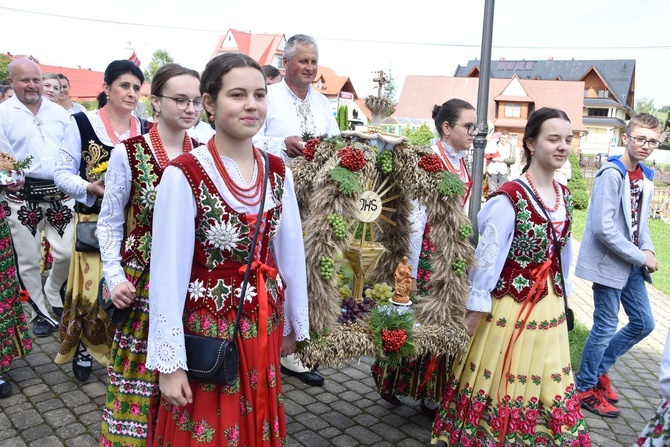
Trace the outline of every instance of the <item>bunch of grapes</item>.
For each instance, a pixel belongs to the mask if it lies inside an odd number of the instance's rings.
[[[334,263],[333,258],[322,255],[320,265],[320,271],[321,277],[325,280],[329,280],[332,276]]]
[[[382,152],[377,159],[383,174],[388,174],[393,171],[393,154],[391,150],[382,151]]]
[[[403,329],[387,330],[389,329],[381,328],[382,349],[386,352],[398,352],[405,343],[407,339],[407,332]]]
[[[353,149],[348,146],[338,151],[341,166],[346,168],[354,172],[363,169],[366,163],[365,156],[363,152],[357,149]]]
[[[337,214],[332,214],[327,217],[328,221],[333,230],[333,233],[336,239],[341,240],[345,238],[346,234],[346,225],[343,217]]]
[[[349,285],[344,285],[338,289],[339,293],[342,298],[350,298],[352,295],[352,291]]]
[[[429,155],[422,155],[418,163],[418,166],[428,172],[438,172],[444,169],[440,157],[436,154],[431,154]]]
[[[468,239],[466,238],[470,237],[473,232],[473,227],[469,224],[464,224],[459,227],[458,233],[459,231],[459,236],[463,239]]]
[[[456,274],[456,275],[460,276],[464,274],[466,269],[466,263],[465,259],[459,258],[452,263],[452,268]]]
[[[320,141],[317,137],[312,139],[307,140],[303,148],[303,154],[308,161],[313,161],[316,151],[316,150],[320,143]]]
[[[378,283],[371,288],[365,289],[365,296],[370,298],[374,298],[377,302],[387,302],[393,295],[393,289],[385,282],[380,284]]]
[[[367,316],[369,312],[377,303],[371,298],[367,297],[361,302],[357,302],[354,298],[349,297],[342,300],[341,305],[341,314],[338,319],[338,322],[342,324],[352,323],[357,320],[363,320]]]

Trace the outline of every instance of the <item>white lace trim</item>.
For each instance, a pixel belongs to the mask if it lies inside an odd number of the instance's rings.
[[[495,265],[499,255],[501,242],[498,238],[499,230],[495,225],[488,225],[481,236],[480,241],[475,251],[476,267],[479,270],[483,271],[492,269]]]
[[[470,289],[469,296],[466,305],[466,309],[468,310],[480,312],[491,312],[491,299],[490,292],[486,290],[478,290]]]
[[[156,369],[160,372],[169,374],[179,369],[188,370],[186,360],[183,326],[167,326],[168,318],[162,312],[156,312],[156,320],[159,324],[154,325],[155,329],[149,332],[147,358],[147,368],[152,369]]]

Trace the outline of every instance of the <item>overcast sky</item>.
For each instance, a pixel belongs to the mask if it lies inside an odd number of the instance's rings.
[[[19,2],[15,0],[0,0],[0,52],[32,55],[44,64],[85,67],[103,71],[111,60],[128,57],[130,46],[136,50],[145,69],[155,49],[165,49],[179,63],[200,71],[209,59],[219,37],[230,28],[258,33],[309,34],[315,37],[319,45],[320,64],[332,68],[338,75],[350,77],[359,96],[364,97],[373,92],[372,71],[390,68],[400,92],[405,75],[453,76],[457,66],[480,57],[485,0],[418,0],[398,2],[376,2],[340,0],[329,2],[246,0],[191,1],[175,0],[80,0]],[[564,0],[557,2],[530,0],[497,0],[495,4],[492,59],[520,60],[567,59],[636,59],[636,99],[643,97],[653,98],[657,108],[670,103],[670,37],[665,26],[670,16],[670,0]],[[439,102],[449,98],[435,98]]]

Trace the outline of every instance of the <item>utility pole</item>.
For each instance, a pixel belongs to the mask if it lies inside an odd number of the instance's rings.
[[[474,230],[471,242],[476,246],[479,237],[478,230],[477,215],[481,207],[481,201],[485,147],[487,143],[487,123],[490,73],[494,6],[495,0],[485,0],[483,28],[481,51],[477,109],[478,123],[480,130],[473,140],[474,151],[472,167],[473,187],[469,205],[469,214]]]

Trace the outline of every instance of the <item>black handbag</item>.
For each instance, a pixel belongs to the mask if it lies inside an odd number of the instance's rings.
[[[250,254],[241,289],[238,308],[233,331],[231,339],[221,339],[191,334],[184,334],[187,365],[186,375],[189,379],[196,382],[224,385],[230,385],[237,381],[239,368],[239,349],[237,345],[237,335],[245,296],[253,260],[253,256],[260,231],[269,173],[269,160],[266,152],[262,150],[264,156],[265,166],[264,180],[256,225],[249,252]]]
[[[551,230],[552,240],[557,256],[559,267],[561,274],[560,276],[565,308],[566,319],[566,323],[568,331],[572,331],[574,328],[574,311],[568,306],[567,295],[567,290],[566,290],[561,258],[561,248],[553,225],[547,211],[533,191],[522,181],[517,179],[515,181],[524,187],[533,199],[537,202],[545,217]]]
[[[99,243],[97,233],[97,222],[80,221],[76,223],[75,250],[79,252],[95,253],[99,251]]]
[[[99,282],[97,300],[100,307],[105,313],[111,322],[117,326],[121,325],[125,322],[129,315],[132,307],[132,304],[125,308],[121,309],[116,307],[111,300],[111,292],[107,286],[104,276]],[[148,270],[149,266],[148,262],[142,272],[133,282],[133,286],[136,287],[141,279]]]

